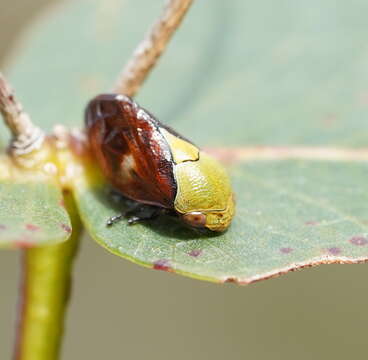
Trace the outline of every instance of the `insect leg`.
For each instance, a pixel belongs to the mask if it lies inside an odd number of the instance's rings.
[[[119,221],[124,217],[125,217],[126,213],[123,213],[119,214],[115,216],[110,217],[107,221],[106,224],[108,226],[110,226]]]
[[[159,216],[159,215],[162,211],[162,209],[158,207],[143,205],[127,213],[126,216],[128,219],[128,224],[131,225],[142,221],[151,220]]]
[[[123,203],[125,208],[126,206],[128,209],[116,215],[109,218],[106,223],[106,226],[111,226],[127,216],[135,211],[140,205],[140,204],[125,197],[119,192],[114,189],[110,189],[109,194],[112,200],[116,203]]]
[[[128,218],[128,224],[131,225],[140,222],[154,219],[155,218],[165,211],[165,209],[153,206],[139,204],[135,203],[131,208],[126,211],[119,214],[111,217],[107,220],[106,225],[111,226],[119,221],[124,218]]]

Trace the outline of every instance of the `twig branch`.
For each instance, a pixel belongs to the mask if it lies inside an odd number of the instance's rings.
[[[39,147],[42,143],[44,138],[44,133],[37,127],[33,124],[28,114],[24,112],[21,103],[16,99],[13,91],[9,84],[2,74],[0,72],[0,111],[4,119],[5,123],[12,133],[13,138],[10,146],[13,153],[19,155],[28,153]]]
[[[118,77],[114,92],[124,94],[130,96],[134,96],[137,92],[164,50],[173,34],[180,24],[191,4],[194,0],[169,0],[161,16],[156,22],[143,40],[136,49],[132,57]]]

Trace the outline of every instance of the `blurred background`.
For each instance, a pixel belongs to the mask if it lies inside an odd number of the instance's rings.
[[[364,357],[367,342],[366,329],[368,314],[366,307],[368,292],[366,283],[367,265],[330,265],[289,274],[279,278],[244,287],[206,283],[158,271],[148,270],[109,254],[90,239],[85,237],[76,263],[72,298],[67,316],[65,340],[62,359],[139,359],[148,358],[152,360],[227,359],[342,359]],[[0,359],[10,359],[13,344],[15,315],[19,274],[19,252],[3,250],[0,254]],[[7,58],[19,35],[36,16],[54,1],[42,0],[0,0],[0,68],[6,63]]]

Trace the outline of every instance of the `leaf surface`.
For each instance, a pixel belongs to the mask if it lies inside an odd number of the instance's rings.
[[[69,217],[63,205],[63,201],[61,192],[59,188],[52,184],[46,183],[17,183],[6,181],[0,181],[0,247],[29,247],[57,243],[68,239],[71,232],[71,226]]]
[[[145,224],[129,225],[124,221],[111,227],[106,227],[106,219],[125,209],[109,196],[109,187],[104,185],[93,187],[86,191],[80,190],[77,196],[81,212],[88,229],[98,242],[114,253],[144,265],[158,269],[182,273],[193,277],[215,281],[231,281],[246,283],[273,276],[297,267],[335,262],[360,262],[368,259],[368,195],[367,186],[355,186],[364,183],[368,169],[368,164],[322,161],[288,160],[290,161],[260,161],[238,164],[231,170],[237,202],[237,214],[231,227],[225,234],[214,236],[200,236],[195,232],[185,229],[178,223],[167,218]]]

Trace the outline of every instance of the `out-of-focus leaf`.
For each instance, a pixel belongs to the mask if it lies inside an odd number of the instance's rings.
[[[138,100],[161,119],[201,145],[244,145],[251,144],[282,145],[306,144],[363,146],[367,144],[368,128],[366,119],[368,110],[368,68],[366,64],[367,38],[366,17],[368,3],[364,0],[344,2],[313,0],[301,3],[290,0],[283,0],[276,2],[233,0],[229,3],[221,0],[195,2],[168,49],[139,94]],[[160,12],[164,1],[139,0],[79,0],[65,2],[64,6],[59,5],[28,32],[26,44],[14,59],[14,66],[7,72],[26,107],[37,123],[49,129],[57,122],[72,125],[81,125],[84,106],[92,96],[110,89],[120,69]],[[225,120],[227,132],[223,131]]]
[[[69,217],[63,205],[62,195],[60,189],[51,183],[16,183],[2,180],[0,183],[0,247],[31,247],[41,245],[48,245],[66,240],[70,236],[71,230],[71,226]]]
[[[368,3],[363,0],[344,2],[312,0],[304,3],[287,0],[276,2],[234,0],[230,3],[219,0],[196,2],[157,68],[153,72],[138,97],[140,104],[201,146],[245,146],[252,144],[362,147],[368,143],[367,101],[368,68],[366,59],[366,17]],[[229,231],[219,236],[199,236],[164,218],[150,225],[127,226],[125,222],[106,229],[105,220],[120,209],[112,202],[104,185],[76,186],[76,196],[82,217],[92,236],[116,254],[157,269],[169,270],[208,280],[249,282],[268,277],[296,268],[326,262],[357,262],[366,260],[368,255],[367,223],[367,163],[294,160],[258,161],[251,162],[234,161],[231,170],[237,201],[237,214]],[[26,107],[37,123],[49,129],[56,122],[72,125],[81,125],[84,105],[89,98],[110,88],[118,72],[159,12],[162,4],[149,0],[82,0],[68,2],[35,26],[25,47],[9,73]]]

